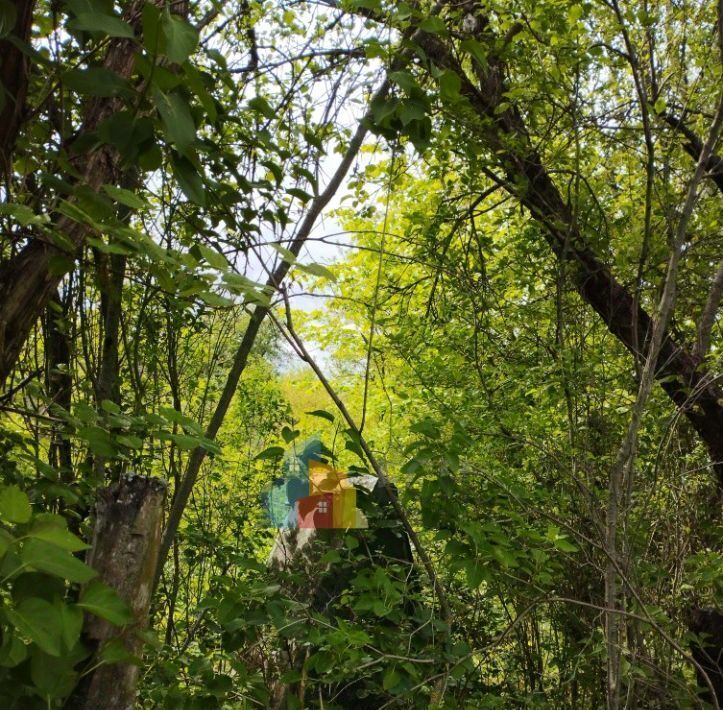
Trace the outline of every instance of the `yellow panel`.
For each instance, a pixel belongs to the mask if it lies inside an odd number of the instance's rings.
[[[333,492],[343,486],[343,482],[347,475],[345,472],[336,471],[331,467],[326,464],[315,461],[309,461],[309,485],[310,495]]]
[[[348,484],[334,492],[333,516],[333,524],[335,528],[347,529],[355,527],[356,521],[356,489],[352,486]]]

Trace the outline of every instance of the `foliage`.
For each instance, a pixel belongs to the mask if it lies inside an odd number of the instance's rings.
[[[723,610],[719,464],[711,444],[720,428],[721,323],[715,297],[721,252],[721,150],[717,142],[685,232],[673,316],[665,342],[680,348],[657,368],[662,379],[646,406],[620,489],[612,483],[644,370],[645,313],[655,319],[691,178],[718,109],[721,70],[714,3],[520,1],[436,5],[362,0],[317,3],[245,0],[239,4],[75,0],[0,2],[0,581],[0,695],[9,707],[60,707],[99,664],[140,663],[138,702],[142,707],[620,707],[688,707],[710,701],[695,664],[708,643],[723,650],[723,637],[694,619]],[[131,620],[126,605],[83,560],[93,540],[93,506],[100,489],[130,472],[168,480],[173,498],[190,482],[190,492],[153,597],[143,658],[130,658],[117,643],[94,649],[82,630],[94,614],[121,628]],[[288,566],[269,564],[269,555],[285,538],[266,528],[260,497],[277,476],[285,448],[316,434],[331,465],[381,479],[363,500],[369,530],[320,532]],[[614,665],[606,616],[620,615],[618,687],[611,690],[605,664]],[[606,593],[612,575],[622,580],[611,610]],[[591,292],[615,281],[614,300]]]

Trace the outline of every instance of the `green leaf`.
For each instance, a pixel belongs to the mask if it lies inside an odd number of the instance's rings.
[[[383,124],[385,119],[394,114],[400,102],[398,98],[374,100],[371,105],[372,116],[376,124]]]
[[[418,26],[421,30],[434,34],[442,34],[446,33],[446,26],[444,22],[441,18],[435,16],[431,16],[423,19]]]
[[[28,206],[14,203],[4,203],[0,205],[0,215],[6,214],[11,216],[20,224],[24,226],[35,224],[42,224],[48,221],[47,215],[37,214]]]
[[[389,690],[395,687],[401,681],[401,677],[394,667],[387,669],[384,675],[383,680],[383,686],[384,690]]]
[[[255,457],[255,460],[270,460],[277,459],[283,456],[285,452],[283,448],[279,446],[272,446],[264,450]]]
[[[134,115],[132,111],[122,110],[112,114],[98,125],[97,136],[102,142],[115,146],[125,160],[136,160],[142,149],[145,154],[150,150],[149,142],[155,141],[153,122],[150,117]]]
[[[81,31],[98,32],[111,37],[128,38],[134,38],[134,32],[130,24],[117,17],[99,12],[84,12],[78,14],[76,18],[70,21],[67,26],[74,31]]]
[[[203,302],[212,307],[217,308],[226,308],[234,305],[234,301],[219,295],[210,291],[203,291],[197,295]]]
[[[413,76],[407,71],[401,70],[389,73],[389,79],[393,81],[405,91],[409,92],[418,87]]]
[[[202,444],[200,438],[187,435],[173,434],[170,438],[181,450],[193,450]]]
[[[57,706],[58,702],[50,702],[54,699],[59,700],[66,699],[77,684],[78,674],[73,667],[84,657],[78,646],[73,653],[63,653],[58,658],[48,654],[37,648],[32,649],[30,663],[30,679],[34,686],[33,690],[44,699],[47,707]]]
[[[306,414],[317,417],[323,418],[332,423],[335,421],[335,417],[330,413],[324,410],[318,409],[319,410],[307,411]]]
[[[118,436],[117,439],[118,443],[131,449],[138,449],[142,448],[143,444],[143,440],[139,437],[130,435],[128,436]]]
[[[144,47],[148,50],[149,54],[155,58],[158,53],[161,49],[161,38],[159,34],[161,13],[158,7],[150,3],[144,3],[142,13],[142,38]]]
[[[438,78],[440,86],[440,94],[443,99],[452,100],[459,98],[462,83],[460,78],[457,73],[450,70],[444,70]]]
[[[153,92],[156,106],[162,121],[167,140],[178,148],[181,152],[185,152],[193,143],[196,137],[196,128],[187,102],[180,93],[174,93],[169,94],[165,93],[156,87]]]
[[[584,14],[583,7],[579,4],[574,4],[569,8],[567,16],[569,24],[575,24]]]
[[[98,580],[94,580],[84,588],[77,605],[89,612],[118,626],[132,622],[132,615],[127,605],[113,589]]]
[[[483,68],[487,66],[487,49],[483,44],[473,39],[466,39],[461,44],[461,48],[472,56]]]
[[[288,444],[295,440],[300,434],[300,430],[292,430],[289,426],[284,426],[281,433],[283,440]]]
[[[317,263],[303,264],[297,262],[295,266],[298,269],[304,272],[321,278],[325,278],[332,281],[336,281],[336,276],[327,267]]]
[[[215,122],[218,117],[218,113],[216,105],[213,98],[206,88],[201,73],[194,67],[190,63],[186,63],[184,67],[184,73],[186,77],[186,85],[196,96],[205,110],[207,115],[211,122]]]
[[[374,11],[379,11],[381,8],[381,0],[352,0],[351,6]]]
[[[297,257],[288,249],[277,243],[272,243],[268,246],[270,246],[281,255],[286,263],[293,265],[296,261]]]
[[[426,461],[417,457],[413,457],[413,458],[406,462],[400,469],[402,473],[407,474],[413,474],[423,466]]]
[[[117,451],[114,445],[110,434],[103,429],[97,426],[79,428],[77,432],[78,437],[88,442],[90,449],[96,454],[101,456],[112,457],[116,455]]]
[[[66,650],[72,649],[79,640],[83,623],[83,615],[81,610],[76,606],[70,606],[58,600],[54,605],[58,610],[59,616],[61,621],[62,633],[62,637]]]
[[[416,100],[407,100],[402,103],[399,113],[399,117],[403,125],[406,126],[413,121],[418,121],[424,119],[426,115],[426,107],[423,102]]]
[[[122,640],[117,638],[111,640],[104,644],[100,653],[100,657],[104,663],[110,664],[115,663],[125,663],[140,666],[142,662],[140,658],[129,652]]]
[[[0,38],[8,36],[13,30],[16,22],[17,14],[16,7],[14,3],[7,0],[0,0]]]
[[[202,256],[210,266],[222,270],[229,268],[229,263],[225,256],[217,251],[202,244],[197,244],[196,247]]]
[[[231,290],[242,293],[248,300],[264,305],[268,305],[270,299],[260,290],[263,286],[240,274],[228,272],[222,275],[224,281]]]
[[[465,565],[465,570],[468,584],[473,589],[477,589],[488,576],[486,568],[481,564],[474,560],[470,560]]]
[[[357,441],[351,440],[347,440],[345,443],[345,448],[350,451],[354,453],[363,461],[365,461],[365,454],[362,447]]]
[[[553,541],[554,546],[559,550],[563,552],[570,553],[578,552],[578,548],[574,544],[564,537],[561,537]]]
[[[178,155],[173,155],[172,160],[173,171],[181,189],[188,199],[192,202],[202,207],[206,205],[206,196],[204,182],[202,177],[192,163],[185,157]]]
[[[260,96],[256,96],[249,101],[248,106],[253,111],[262,115],[267,118],[273,118],[275,115],[275,111],[264,97]]]
[[[29,521],[31,517],[32,511],[28,497],[19,487],[15,485],[2,487],[0,490],[0,517],[10,523],[25,523]]]
[[[122,410],[120,406],[116,403],[111,400],[106,399],[101,401],[101,408],[106,412],[117,415],[121,414]]]
[[[4,631],[2,647],[0,649],[0,667],[11,668],[16,666],[26,659],[27,655],[27,648],[20,637],[16,634],[12,633],[9,628]]]
[[[322,556],[319,561],[323,564],[333,564],[341,562],[341,556],[338,550],[332,549],[326,552]]]
[[[84,549],[88,549],[89,546],[78,537],[69,531],[64,526],[64,520],[62,525],[55,522],[44,520],[36,520],[33,524],[31,530],[27,533],[29,537],[45,541],[57,546],[69,552],[76,552]]]
[[[83,583],[87,582],[96,576],[96,572],[65,550],[51,543],[38,539],[31,539],[24,546],[20,556],[23,564],[39,571],[47,573],[72,582]]]
[[[114,72],[104,67],[92,67],[83,69],[74,69],[62,75],[65,86],[79,93],[89,95],[101,97],[110,97],[129,92],[129,83]]]
[[[166,11],[163,16],[162,23],[162,30],[166,40],[166,56],[173,62],[180,64],[186,61],[191,54],[195,51],[198,44],[199,36],[197,31],[187,22],[181,18]]]
[[[40,647],[43,651],[53,656],[58,656],[62,653],[64,633],[63,619],[57,607],[45,600],[37,597],[32,597],[22,601],[16,609],[6,609],[5,611],[10,621],[17,629]]]
[[[10,547],[15,541],[14,537],[6,530],[0,527],[0,559],[4,556]]]
[[[132,209],[144,209],[149,205],[140,197],[131,191],[126,189],[111,185],[104,185],[103,190],[114,200]]]
[[[313,199],[313,196],[309,193],[299,188],[289,188],[286,193],[297,198],[304,204]]]

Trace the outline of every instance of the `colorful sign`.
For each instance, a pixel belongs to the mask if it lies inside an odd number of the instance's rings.
[[[357,485],[369,490],[377,480],[373,477],[352,475],[335,469],[322,460],[320,440],[313,438],[304,445],[287,452],[283,460],[283,475],[275,480],[270,489],[263,497],[270,524],[274,527],[283,528],[345,529],[368,527],[364,514],[357,508]]]

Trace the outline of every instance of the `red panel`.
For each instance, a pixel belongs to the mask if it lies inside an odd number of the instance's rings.
[[[301,528],[309,528],[326,529],[333,528],[333,494],[329,493],[304,497],[298,500],[298,512],[299,516],[298,525]]]

